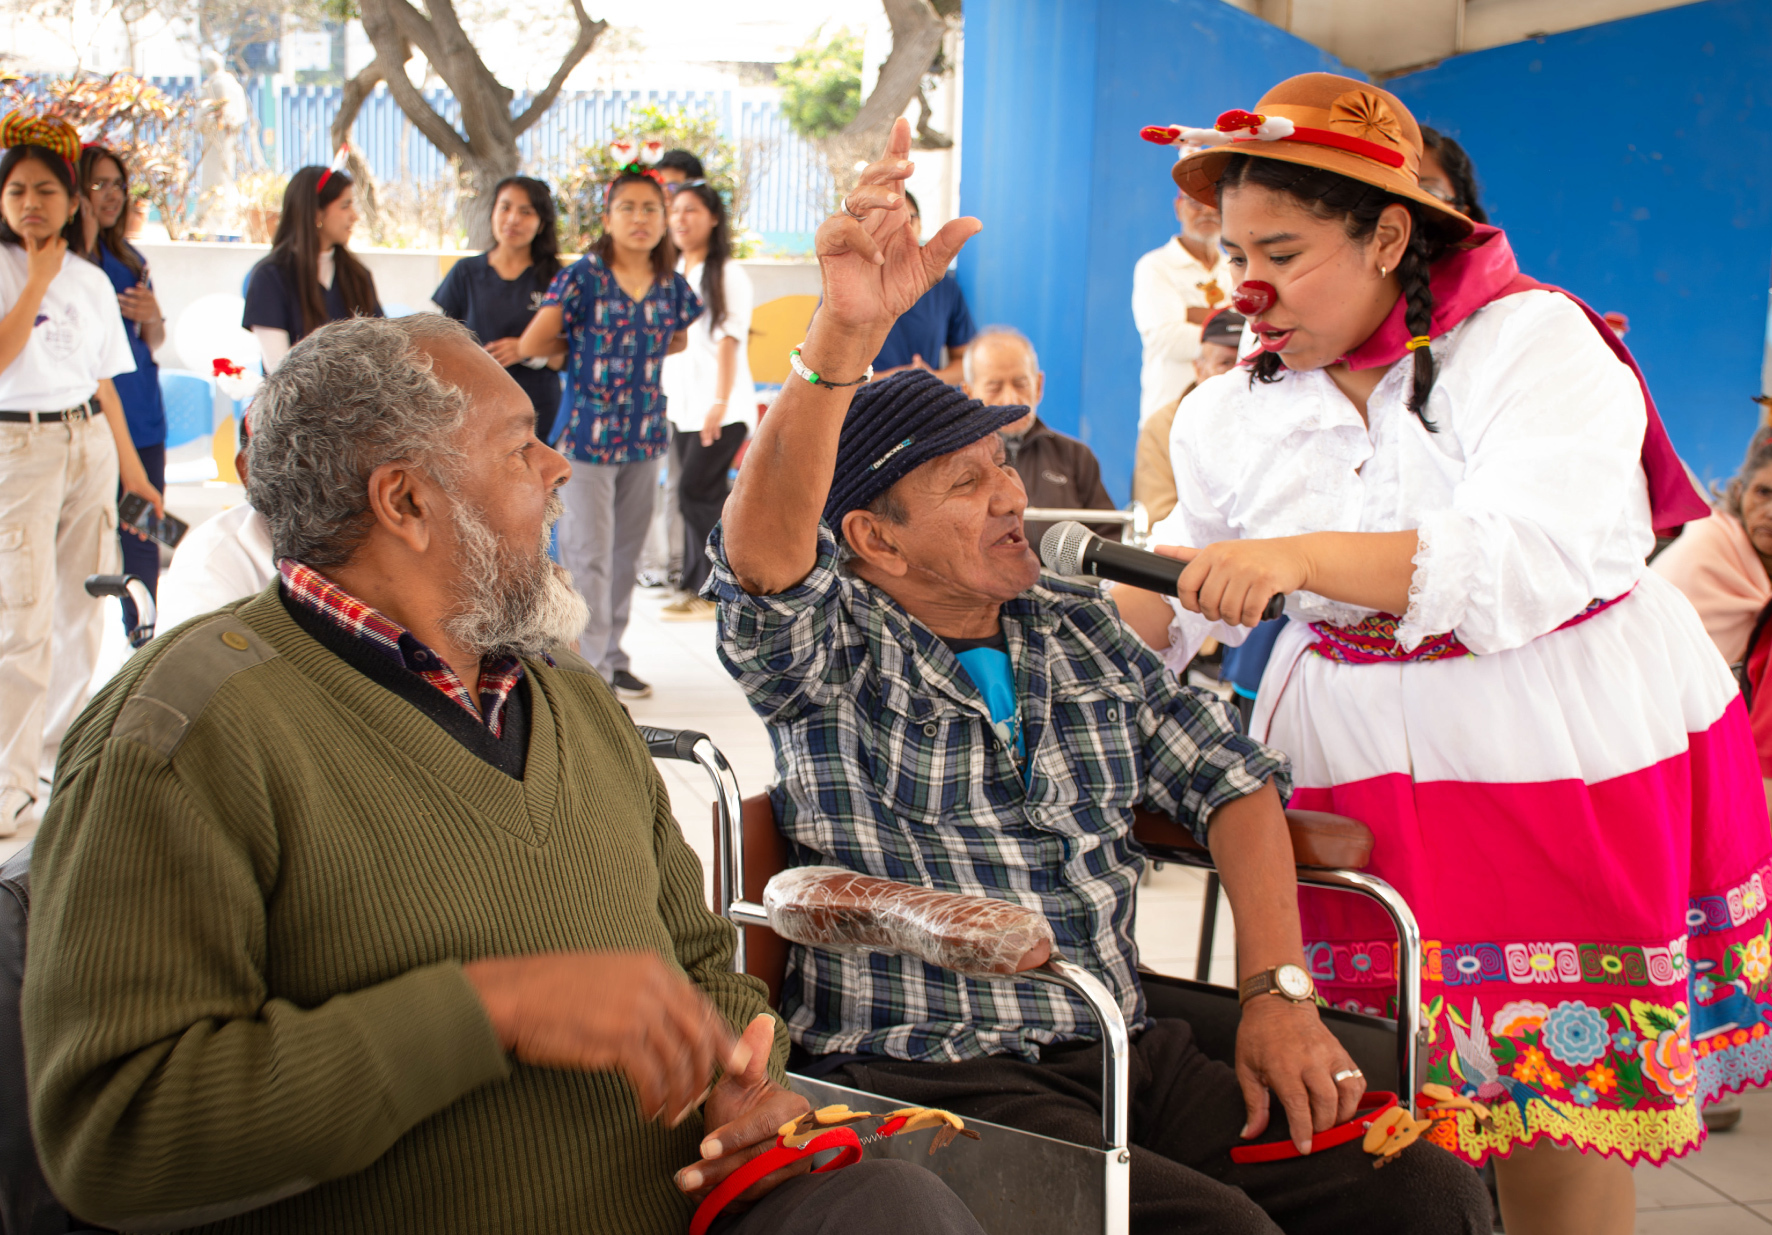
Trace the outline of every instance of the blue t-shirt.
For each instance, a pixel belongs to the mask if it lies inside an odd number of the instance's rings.
[[[466,324],[483,341],[520,336],[543,302],[549,289],[532,264],[513,280],[506,280],[490,265],[488,253],[462,259],[453,265],[431,298],[446,315]],[[561,373],[551,368],[533,368],[521,362],[505,370],[529,396],[537,418],[537,434],[545,441],[551,441],[561,396]]]
[[[158,377],[158,370],[151,351],[143,339],[141,324],[125,318],[124,327],[136,368],[133,372],[118,374],[112,379],[122,405],[133,444],[138,448],[162,444],[167,437],[167,422]],[[119,294],[141,282],[151,287],[144,262],[144,277],[139,279],[122,260],[101,241],[98,247],[101,267]],[[138,261],[143,261],[140,254],[129,246]]]
[[[945,346],[955,356],[977,333],[957,280],[950,271],[937,282],[896,321],[873,364],[877,370],[909,365],[918,354],[931,369],[941,367],[941,349]]]
[[[673,433],[660,383],[662,364],[673,335],[698,319],[704,308],[682,273],[655,280],[642,300],[634,301],[595,254],[581,258],[555,277],[542,303],[562,308],[562,327],[568,341],[566,425],[557,448],[576,460],[598,464],[618,464],[652,459],[666,452]]]
[[[1020,708],[1005,636],[1001,632],[989,638],[976,640],[945,639],[961,666],[985,699],[990,715],[993,729],[1001,740],[1013,746],[1018,763],[1025,760],[1025,744],[1021,725]]]

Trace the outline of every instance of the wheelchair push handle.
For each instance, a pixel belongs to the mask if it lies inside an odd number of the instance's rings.
[[[693,762],[698,761],[694,749],[697,743],[709,740],[706,734],[692,730],[665,729],[644,725],[635,726],[653,757]]]
[[[153,638],[157,621],[157,609],[153,595],[143,580],[131,574],[97,574],[86,577],[83,587],[87,594],[95,598],[114,597],[120,600],[129,599],[136,605],[137,624],[127,635],[132,648],[141,648]]]

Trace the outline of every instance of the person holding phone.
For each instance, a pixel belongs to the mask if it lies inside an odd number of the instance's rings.
[[[151,485],[164,490],[166,418],[153,352],[166,340],[166,321],[154,293],[146,259],[126,238],[130,175],[122,158],[101,145],[83,147],[78,166],[78,183],[84,202],[79,216],[83,226],[84,255],[103,270],[115,289],[135,367],[133,372],[117,375],[114,381],[134,445]],[[160,563],[158,546],[126,524],[119,530],[123,569],[141,580],[156,597]],[[137,620],[133,600],[122,600],[124,629],[134,630]]]
[[[0,124],[0,339],[0,835],[14,834],[39,796],[40,776],[52,766],[62,736],[86,702],[102,636],[102,607],[83,587],[86,576],[115,570],[118,563],[116,491],[119,483],[163,513],[163,500],[137,454],[113,379],[135,369],[117,294],[102,272],[78,255],[82,224],[75,165],[80,153],[78,134],[67,122],[13,111]]]
[[[496,184],[492,223],[496,245],[489,251],[455,262],[431,298],[444,314],[466,324],[530,399],[536,413],[536,435],[544,442],[552,442],[561,395],[560,368],[564,366],[565,354],[524,360],[516,351],[521,334],[538,311],[555,275],[560,271],[556,211],[549,186],[541,180],[513,175]]]

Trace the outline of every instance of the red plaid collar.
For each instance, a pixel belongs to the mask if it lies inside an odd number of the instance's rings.
[[[525,672],[520,658],[511,655],[483,660],[480,675],[478,708],[463,681],[446,662],[411,633],[384,614],[347,593],[323,575],[292,559],[281,559],[278,564],[284,590],[289,597],[339,627],[348,634],[426,680],[484,723],[495,738],[501,737],[505,704]]]

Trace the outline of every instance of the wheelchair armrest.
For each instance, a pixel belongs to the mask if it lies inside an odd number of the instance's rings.
[[[1055,938],[1044,916],[1006,901],[941,892],[869,876],[834,867],[799,867],[780,872],[768,881],[762,900],[772,930],[792,942],[831,949],[900,953],[914,956],[931,965],[969,976],[1010,975],[1041,966],[1051,957]]]
[[[1332,813],[1304,810],[1286,810],[1286,817],[1296,864],[1301,867],[1353,870],[1363,869],[1370,860],[1374,840],[1367,826],[1356,820]],[[1141,808],[1134,808],[1134,838],[1159,858],[1171,854],[1198,857],[1207,853],[1188,829],[1167,816]]]

